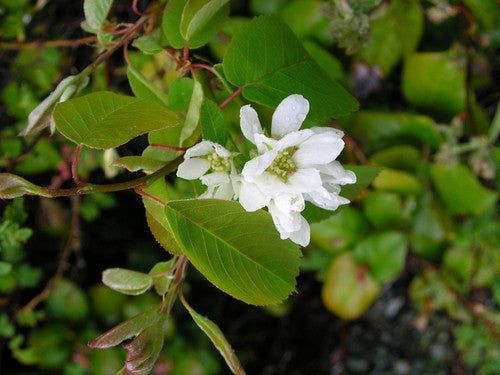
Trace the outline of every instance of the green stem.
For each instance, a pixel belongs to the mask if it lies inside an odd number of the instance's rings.
[[[133,189],[150,181],[162,177],[176,169],[183,159],[183,156],[179,156],[171,162],[164,166],[164,167],[153,173],[134,180],[119,183],[102,185],[92,184],[88,184],[84,186],[79,186],[74,188],[64,189],[57,189],[43,188],[40,195],[53,198],[56,197],[81,195],[86,194],[100,192],[112,192]]]

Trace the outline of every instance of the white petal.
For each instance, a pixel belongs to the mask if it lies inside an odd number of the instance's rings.
[[[300,221],[297,220],[297,212],[292,212],[288,210],[282,211],[280,205],[275,200],[271,200],[268,205],[269,211],[273,219],[276,228],[280,233],[282,239],[288,238],[290,233],[295,231],[300,228]]]
[[[273,162],[277,155],[277,151],[271,150],[261,155],[248,161],[245,165],[242,171],[242,175],[248,180],[252,182],[255,177],[261,175]]]
[[[294,196],[298,193],[294,191],[294,189],[275,175],[268,172],[263,172],[262,174],[257,176],[253,176],[248,180],[244,175],[245,180],[255,183],[256,185],[263,194],[271,198],[274,198],[282,194]]]
[[[314,191],[322,187],[322,182],[320,174],[318,170],[313,168],[307,168],[305,169],[300,169],[288,177],[288,183],[295,189],[300,192],[309,192]]]
[[[332,135],[332,133],[328,132],[321,134],[316,134],[301,143],[294,155],[295,159],[300,167],[305,167],[313,165],[329,163],[336,159],[344,147],[344,143],[342,139]]]
[[[342,185],[355,183],[357,179],[356,180],[356,175],[352,171],[344,169],[342,165],[338,161],[334,161],[326,165],[322,165],[317,167],[321,174],[324,182],[330,184],[337,184]]]
[[[299,214],[301,221],[301,225],[299,229],[298,230],[291,233],[289,238],[294,242],[304,247],[308,245],[310,241],[310,227],[308,222],[300,215]]]
[[[203,182],[202,183],[208,186],[219,186],[221,185],[230,183],[230,179],[228,173],[226,172],[215,172],[203,176],[199,179]]]
[[[186,159],[193,157],[199,156],[203,156],[213,152],[215,144],[213,142],[204,140],[206,141],[202,141],[188,149],[185,154],[184,157]]]
[[[242,181],[239,191],[239,199],[240,203],[246,211],[250,212],[255,211],[267,205],[270,199],[262,193],[255,184],[244,181]]]
[[[271,133],[273,137],[280,138],[287,134],[298,130],[305,119],[309,110],[309,103],[303,96],[295,94],[296,95],[291,95],[284,99],[278,106],[272,116],[272,126]]]
[[[298,131],[292,132],[286,135],[278,141],[274,147],[279,151],[293,146],[298,146],[305,141],[314,134],[310,129],[305,129]]]
[[[186,160],[179,165],[177,172],[177,176],[184,179],[191,180],[199,178],[203,175],[208,171],[210,167],[210,163],[206,159],[200,158],[191,158]]]
[[[262,134],[263,132],[257,113],[249,104],[240,108],[240,123],[241,129],[245,137],[253,143],[255,144],[254,135],[257,134]]]
[[[214,143],[213,145],[217,154],[220,156],[225,157],[229,157],[231,156],[231,152],[226,149],[222,146],[220,144]]]
[[[317,206],[327,210],[332,210],[330,211],[336,210],[339,206],[344,204],[348,204],[350,201],[345,198],[338,195],[338,193],[330,192],[323,188],[322,190],[305,194],[304,193],[305,199],[311,202]]]

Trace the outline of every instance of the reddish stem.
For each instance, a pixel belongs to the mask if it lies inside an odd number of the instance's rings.
[[[243,89],[243,87],[241,87],[239,88],[225,100],[224,101],[224,102],[219,105],[219,108],[222,109],[234,99],[242,93]]]
[[[134,189],[135,192],[140,195],[145,197],[162,206],[165,206],[165,202],[143,191],[142,188],[145,186],[143,185],[135,188]]]
[[[75,152],[73,157],[71,169],[73,181],[74,181],[76,185],[80,186],[84,186],[87,184],[85,183],[79,179],[77,170],[78,166],[79,158],[82,148],[82,145],[78,145],[75,149]]]
[[[205,64],[201,64],[197,63],[198,64],[192,64],[191,66],[194,68],[200,68],[205,69],[211,71],[213,71],[213,68],[210,66]]]
[[[137,5],[138,0],[133,0],[132,7],[133,12],[140,16],[145,16],[150,14],[150,11],[148,11],[144,13],[138,10]]]

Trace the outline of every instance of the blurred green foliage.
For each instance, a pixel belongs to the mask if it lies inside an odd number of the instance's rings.
[[[221,61],[233,36],[255,15],[279,13],[299,38],[315,62],[324,69],[329,77],[356,94],[356,87],[363,86],[360,111],[337,122],[348,135],[346,160],[383,168],[370,187],[359,193],[353,204],[311,225],[312,243],[304,252],[302,271],[314,272],[323,285],[322,295],[325,306],[343,319],[358,319],[374,300],[403,275],[410,273],[409,294],[419,315],[416,324],[423,329],[433,313],[444,311],[456,324],[453,333],[456,350],[460,351],[463,363],[478,375],[500,373],[500,225],[498,203],[500,179],[500,114],[495,76],[499,74],[498,53],[500,46],[500,6],[496,0],[392,0],[269,1],[251,0],[248,14],[231,16],[218,35],[208,43],[210,54],[199,59]],[[78,285],[77,281],[59,277],[45,303],[35,309],[23,310],[17,301],[0,314],[0,336],[17,362],[70,375],[113,374],[121,368],[126,351],[116,348],[90,350],[80,344],[94,340],[102,331],[157,305],[166,288],[156,294],[151,291],[136,297],[126,296],[102,285]],[[57,187],[71,179],[70,162],[74,147],[59,138],[49,138],[47,133],[22,139],[15,136],[24,128],[29,114],[55,87],[74,62],[66,50],[39,47],[10,54],[3,64],[7,72],[0,83],[3,127],[0,131],[0,169],[36,177]],[[37,207],[30,198],[28,213],[22,197],[7,204],[0,220],[0,291],[3,305],[20,297],[24,304],[53,277],[45,264],[31,264],[27,248],[37,248],[28,241],[41,228],[58,240],[68,237],[69,209],[60,203],[41,203]],[[126,72],[132,90],[137,96],[152,95],[158,100],[168,100],[173,111],[188,110],[194,83],[190,78],[175,79],[174,68],[163,55],[156,54],[164,36],[153,34],[136,40],[129,56],[138,70]],[[170,344],[160,353],[158,365],[170,374],[217,374],[220,364],[207,339],[199,334],[196,344],[176,334],[176,317],[170,315],[165,334]],[[2,41],[21,42],[44,37],[30,28],[45,24],[39,20],[32,26],[29,20],[37,11],[28,1],[0,1],[0,37]],[[112,195],[100,193],[83,197],[78,207],[80,216],[89,223],[98,219],[104,210],[111,210],[118,203]],[[86,149],[81,155],[78,174],[84,179],[110,165],[101,151]],[[123,91],[124,70],[96,72],[91,84],[104,90],[111,83]],[[167,185],[173,198],[192,196],[191,185],[180,182]],[[148,148],[141,158],[122,164],[149,166],[160,150]],[[238,125],[238,104],[228,104],[230,133]],[[151,143],[161,143],[162,138],[178,136],[173,129],[149,134]],[[228,92],[212,88],[211,99],[220,99]],[[165,159],[172,160],[175,154],[160,153]],[[140,83],[143,76],[155,87]],[[447,41],[433,40],[438,33]]]

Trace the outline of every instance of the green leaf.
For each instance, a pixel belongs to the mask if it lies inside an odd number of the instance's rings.
[[[154,276],[164,272],[172,269],[174,265],[174,260],[172,259],[165,262],[159,262],[150,270],[149,274],[153,279],[154,285],[156,292],[160,295],[164,295],[168,290],[171,284],[172,280],[171,273],[161,276]]]
[[[138,171],[139,170],[143,170],[149,172],[153,172],[159,169],[166,164],[162,161],[153,159],[142,156],[126,156],[118,159],[113,162],[112,165],[127,169],[132,172]]]
[[[184,10],[181,22],[181,33],[189,44],[190,48],[196,48],[208,43],[217,32],[229,14],[229,0],[189,0]],[[199,40],[202,36],[202,41],[194,39],[198,36]],[[198,9],[196,9],[200,5],[202,6]]]
[[[12,269],[12,264],[4,261],[0,261],[0,276],[2,276],[8,274]]]
[[[157,203],[146,197],[143,197],[142,200],[146,210],[146,217],[148,225],[154,237],[159,244],[169,252],[176,255],[182,255],[182,250],[173,235],[168,221],[165,215],[163,207]],[[147,188],[143,191],[164,202],[166,202],[170,200],[165,180],[162,178],[149,182]]]
[[[443,202],[452,214],[473,214],[477,215],[494,205],[498,197],[498,193],[489,190],[482,186],[477,179],[467,167],[461,164],[456,164],[451,166],[441,165],[435,165],[431,166],[430,171],[431,178],[436,189]]]
[[[498,28],[498,22],[500,18],[500,7],[497,0],[464,0],[464,4],[469,8],[472,13],[474,17],[479,23],[483,27],[488,30],[494,29],[496,25]]]
[[[164,209],[173,233],[184,253],[198,270],[212,283],[227,293],[247,303],[256,305],[275,304],[281,301],[294,291],[301,253],[296,245],[289,241],[280,240],[278,233],[275,229],[269,214],[261,210],[254,212],[245,212],[238,202],[209,199],[202,200],[169,201]]]
[[[323,221],[311,224],[311,241],[316,245],[328,251],[334,252],[352,247],[362,236],[366,235],[369,230],[370,226],[364,215],[352,206],[346,206],[341,210]]]
[[[163,32],[171,46],[177,49],[181,49],[186,45],[193,49],[198,48],[206,44],[214,37],[228,17],[229,11],[228,0],[170,0],[165,9],[162,22]]]
[[[96,31],[99,30],[106,19],[112,4],[114,0],[84,0],[84,12],[86,21],[89,26]]]
[[[43,100],[28,116],[28,123],[24,130],[20,134],[26,136],[40,129],[39,125],[43,125],[41,124],[50,117],[55,106],[61,99],[68,89],[75,87],[75,93],[88,84],[88,77],[80,78],[76,76],[68,76],[61,81],[50,95]]]
[[[119,95],[109,92],[96,92],[85,96],[69,100],[56,106],[54,113],[54,118],[57,128],[65,137],[78,144],[82,144],[89,147],[102,149],[113,148],[125,143],[131,139],[144,133],[178,124],[178,118],[174,113],[162,105],[143,99]]]
[[[163,49],[160,43],[160,30],[156,29],[152,33],[142,36],[136,39],[135,38],[131,45],[138,49],[143,53],[153,55],[162,52]]]
[[[397,192],[403,194],[419,194],[423,192],[424,188],[420,180],[412,174],[404,171],[386,168],[385,167],[373,181],[373,187],[379,190]]]
[[[370,111],[360,111],[356,116],[354,123],[346,129],[351,135],[358,137],[363,140],[365,146],[364,151],[370,153],[376,150],[387,148],[389,146],[402,143],[421,144],[427,144],[434,149],[438,148],[441,142],[441,138],[435,127],[435,123],[433,119],[426,116],[407,113]]]
[[[357,196],[371,184],[380,172],[381,172],[382,168],[374,166],[356,166],[346,165],[345,169],[353,171],[356,175],[357,180],[355,184],[350,184],[342,186],[342,190],[340,195],[350,200],[354,200]]]
[[[339,83],[346,88],[349,86],[348,77],[344,70],[341,61],[332,54],[318,44],[312,41],[308,40],[303,43],[305,48],[312,57],[331,78],[335,81]]]
[[[354,260],[352,252],[345,252],[334,259],[331,263],[328,269],[325,281],[322,288],[322,301],[329,310],[343,319],[356,319],[372,304],[379,294],[380,290],[380,285],[368,273],[364,272],[362,267],[358,266]]]
[[[82,321],[87,317],[89,310],[88,302],[86,296],[81,288],[69,280],[63,278],[58,280],[53,291],[50,294],[46,301],[48,308],[54,317],[60,319],[67,319],[73,321]]]
[[[415,171],[420,165],[420,151],[415,147],[408,145],[397,145],[379,151],[370,157],[370,161],[375,164],[390,168],[405,170],[411,172]]]
[[[212,141],[221,145],[225,145],[229,136],[226,121],[223,113],[216,103],[209,99],[205,99],[202,104],[200,118],[203,139]]]
[[[404,223],[404,215],[401,200],[397,194],[384,192],[372,191],[367,196],[364,201],[364,211],[366,216],[375,227],[379,229],[397,227]]]
[[[183,11],[186,4],[188,0],[169,0],[163,14],[162,25],[163,32],[169,43],[173,47],[177,49],[183,48],[186,43],[184,38],[181,33],[180,28],[181,20]]]
[[[42,196],[46,197],[50,197],[45,188],[35,185],[24,179],[16,175],[8,173],[0,173],[0,199],[12,199],[26,194]]]
[[[194,84],[191,98],[188,110],[181,132],[179,141],[181,145],[192,136],[195,132],[198,126],[200,118],[201,107],[203,100],[203,89],[199,81],[195,81]]]
[[[163,346],[164,338],[164,324],[166,320],[166,315],[163,313],[153,325],[146,328],[132,341],[124,346],[127,350],[126,365],[127,373],[142,375],[146,375],[149,374],[157,359]]]
[[[169,108],[175,111],[184,111],[188,109],[189,105],[193,92],[194,84],[194,80],[190,78],[184,77],[179,77],[170,84],[168,96]]]
[[[302,94],[310,103],[310,111],[307,119],[320,121],[331,117],[335,118],[349,113],[358,109],[358,103],[347,91],[329,77],[310,56],[288,26],[278,16],[261,16],[244,27],[233,37],[232,41],[225,54],[223,63],[225,75],[229,82],[238,87],[244,87],[243,96],[249,100],[274,108],[286,97],[292,94]]]
[[[228,366],[235,375],[245,375],[245,372],[240,363],[231,346],[218,326],[212,321],[196,312],[185,300],[181,295],[181,301],[199,328],[207,335],[225,360]]]
[[[131,87],[133,92],[136,97],[146,99],[168,107],[168,99],[167,95],[152,83],[131,65],[128,65],[127,70],[127,76]]]
[[[404,266],[408,243],[405,236],[399,232],[389,231],[371,235],[358,243],[354,250],[354,259],[360,264],[367,264],[373,277],[379,282],[383,283],[393,279],[403,270]]]
[[[146,328],[152,325],[157,321],[161,304],[156,306],[123,322],[97,338],[89,344],[89,347],[94,348],[108,348],[120,344],[121,342],[137,335]]]
[[[434,111],[445,116],[451,117],[459,113],[465,109],[466,101],[465,81],[466,77],[465,70],[465,61],[452,55],[452,52],[428,52],[424,53],[416,53],[409,56],[404,67],[402,79],[402,91],[407,101],[420,108]]]
[[[102,281],[104,284],[112,289],[125,294],[134,295],[138,295],[147,291],[153,284],[153,279],[150,275],[135,271],[119,268],[111,268],[105,270],[102,275]]]
[[[430,191],[426,191],[419,200],[415,211],[412,224],[411,245],[414,252],[420,256],[430,259],[439,259],[444,247],[446,235],[447,231],[443,219],[443,215],[440,215],[435,205]]]
[[[395,0],[388,7],[382,8],[377,14],[371,24],[371,32],[372,42],[361,49],[358,55],[370,65],[375,66],[379,66],[386,77],[389,74],[403,56],[405,57],[415,50],[422,35],[424,23],[424,19],[420,5],[417,1]]]

